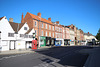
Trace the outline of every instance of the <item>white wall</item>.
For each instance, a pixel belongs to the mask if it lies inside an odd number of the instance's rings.
[[[26,22],[18,32],[20,34],[25,34],[29,29],[28,25],[27,24]],[[24,27],[27,27],[27,30],[24,30]]]
[[[16,49],[25,49],[25,41],[16,41]]]
[[[14,37],[8,37],[8,33],[14,33],[14,32],[11,26],[6,18],[7,17],[3,17],[0,21],[0,25],[1,37],[1,41],[0,46],[1,44],[2,50],[0,51],[4,51],[9,50],[9,44],[10,40],[15,40],[15,34]]]
[[[8,37],[8,33],[14,33],[14,32],[7,19],[4,19],[7,17],[4,17],[0,22],[0,26],[1,36],[1,40],[15,40],[15,38],[13,37]]]
[[[1,43],[2,47],[1,51],[5,51],[9,50],[9,41],[2,41]]]

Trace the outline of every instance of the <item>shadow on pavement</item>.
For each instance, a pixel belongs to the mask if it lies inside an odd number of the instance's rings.
[[[62,47],[61,46],[57,47],[54,47],[45,49],[41,49],[35,50],[34,51],[44,55],[58,59],[60,60],[56,63],[58,63],[66,67],[69,66],[79,67],[83,67],[85,62],[86,62],[87,58],[88,58],[88,54],[82,54],[78,52],[82,49],[92,49],[92,47],[80,46],[68,46],[64,47],[66,46]],[[41,61],[49,63],[54,61],[47,58],[44,59],[41,60]]]

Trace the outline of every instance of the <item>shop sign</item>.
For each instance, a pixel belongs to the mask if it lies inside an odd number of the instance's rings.
[[[47,38],[43,37],[40,37],[40,39],[44,39],[43,40]]]

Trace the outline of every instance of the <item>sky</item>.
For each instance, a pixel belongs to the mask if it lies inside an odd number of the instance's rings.
[[[82,29],[85,33],[89,32],[94,35],[96,35],[100,27],[100,0],[0,0],[0,17],[6,16],[9,21],[9,18],[13,18],[15,23],[21,23],[21,16],[23,12],[25,18],[26,13],[29,12],[35,15],[39,12],[41,13],[41,17],[47,19],[50,17],[53,22],[59,21],[60,24],[67,26],[72,24],[76,26],[77,27],[79,28],[77,29]]]

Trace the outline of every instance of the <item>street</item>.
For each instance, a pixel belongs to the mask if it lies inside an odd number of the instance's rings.
[[[63,46],[65,47],[59,46],[61,47],[55,47],[42,49],[32,50],[36,52],[32,53],[21,54],[11,55],[4,55],[2,56],[1,54],[0,59],[0,67],[70,67],[68,66],[73,67],[83,67],[87,59],[88,55],[89,54],[82,54],[78,52],[82,49],[92,49],[91,47],[83,46]]]

